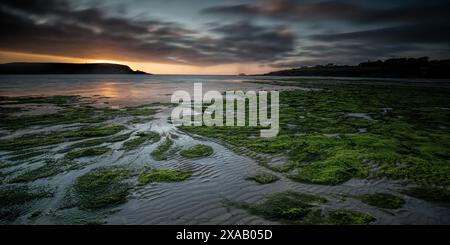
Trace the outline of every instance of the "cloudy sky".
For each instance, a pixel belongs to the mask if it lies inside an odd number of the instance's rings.
[[[269,0],[265,1],[245,0],[128,0],[0,0],[0,62],[32,61],[59,62],[112,62],[128,64],[133,68],[160,74],[215,74],[258,73],[300,66],[331,63],[342,64],[356,64],[363,61],[396,57],[411,57],[428,56],[434,59],[450,58],[450,2],[437,0],[348,0],[344,1],[332,0]]]

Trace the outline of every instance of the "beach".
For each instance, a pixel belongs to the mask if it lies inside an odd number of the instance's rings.
[[[1,222],[5,224],[450,224],[450,210],[448,206],[449,168],[449,116],[448,82],[366,80],[321,78],[286,78],[234,76],[54,75],[24,76],[0,76],[1,116],[0,147],[1,195]],[[171,94],[177,90],[192,91],[194,82],[201,82],[205,90],[280,91],[280,135],[270,139],[258,138],[259,128],[245,127],[175,127],[169,118],[174,105],[169,103]],[[430,198],[428,194],[441,192],[441,196]]]

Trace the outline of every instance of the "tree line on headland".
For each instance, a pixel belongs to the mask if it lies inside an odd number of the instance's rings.
[[[264,74],[266,76],[325,76],[348,77],[374,77],[397,78],[450,78],[450,59],[444,60],[431,60],[427,57],[422,57],[420,58],[400,58],[388,59],[384,61],[380,60],[364,62],[354,66],[346,65],[338,65],[332,64],[298,68],[276,71]]]

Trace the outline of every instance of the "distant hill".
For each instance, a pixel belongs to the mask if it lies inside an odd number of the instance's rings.
[[[117,64],[101,63],[89,63],[85,64],[73,63],[9,63],[5,64],[0,64],[0,74],[149,74],[141,71],[133,71],[129,66]]]
[[[373,61],[365,62],[355,66],[341,66],[332,64],[324,65],[320,65],[312,67],[304,67],[272,72],[262,75],[271,76],[325,76],[348,77],[375,77],[398,78],[450,78],[450,60],[429,61],[427,56],[420,58],[404,58]]]

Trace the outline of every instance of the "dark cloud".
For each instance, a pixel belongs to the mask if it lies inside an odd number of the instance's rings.
[[[245,61],[249,61],[254,58],[265,61],[270,61],[278,59],[289,53],[294,51],[295,42],[295,38],[291,31],[288,28],[280,26],[273,29],[268,29],[267,27],[255,26],[247,22],[238,22],[233,24],[225,25],[210,30],[222,36],[218,41],[219,46],[224,48],[222,49],[223,55],[231,55],[238,56]]]
[[[330,43],[326,44],[319,44],[302,46],[301,51],[294,56],[302,60],[290,60],[280,61],[268,64],[270,67],[277,68],[292,68],[304,66],[311,66],[321,64],[335,63],[336,64],[357,64],[363,61],[401,57],[402,53],[415,48],[415,45],[403,45],[400,47],[396,45],[374,45],[356,44],[334,43]]]
[[[138,9],[139,1],[129,2],[126,9],[122,3],[119,10],[114,10],[118,6],[106,4],[90,5],[80,5],[80,1],[60,0],[0,0],[0,26],[2,33],[0,40],[0,50],[62,56],[89,59],[104,59],[146,62],[175,63],[195,65],[213,65],[235,63],[252,63],[265,64],[277,68],[328,63],[351,64],[369,60],[405,56],[423,55],[442,58],[449,55],[450,25],[447,20],[450,15],[450,2],[441,0],[427,2],[415,0],[378,1],[372,0],[361,1],[347,0],[340,1],[288,0],[272,0],[210,7],[205,9],[210,3],[179,1],[176,6],[178,10],[185,8],[196,15],[200,9],[207,21],[191,22],[181,22],[170,10],[164,18],[132,18],[127,13]]]
[[[376,45],[354,44],[348,44],[336,43],[338,44],[331,43],[333,44],[319,45],[311,45],[302,47],[302,51],[298,55],[303,57],[314,58],[318,58],[329,57],[334,59],[338,59],[342,60],[349,61],[349,58],[353,59],[362,60],[369,58],[383,58],[390,55],[406,51],[410,49],[415,48],[411,45],[407,45],[400,47],[396,45]]]
[[[371,42],[376,43],[395,44],[410,43],[408,44],[417,43],[446,44],[450,43],[450,23],[445,23],[438,25],[424,21],[425,22],[411,25],[406,25],[370,30],[352,32],[328,34],[311,35],[312,40],[331,42],[342,41],[363,41],[371,43]]]
[[[69,6],[67,2],[59,0],[34,0],[30,1],[24,0],[2,0],[2,5],[7,6],[14,9],[24,11],[31,14],[46,14],[53,13],[57,12],[61,14],[66,12]]]
[[[314,43],[314,45],[299,45],[299,51],[296,55],[268,64],[272,67],[280,68],[329,63],[352,64],[371,59],[379,59],[418,54],[441,57],[449,55],[448,43],[450,43],[450,23],[447,18],[450,14],[450,1],[417,1],[413,0],[393,1],[388,4],[376,4],[376,1],[314,1],[292,0],[269,0],[263,2],[217,6],[205,9],[201,13],[218,15],[237,16],[248,18],[265,18],[269,20],[285,21],[285,23],[300,24],[313,26],[317,34],[311,35],[303,34],[302,43]],[[339,32],[343,29],[350,30],[345,32]]]
[[[218,6],[205,9],[201,12],[208,14],[218,14],[239,15],[271,17],[272,18],[297,20],[316,19],[333,19],[354,20],[363,18],[364,13],[370,12],[374,11],[358,5],[342,2],[332,1],[311,3],[311,2],[287,0],[276,0],[274,1],[266,1],[261,4],[248,4],[230,5]]]
[[[360,2],[332,1],[323,1],[315,2],[300,0],[271,0],[256,4],[243,4],[216,6],[204,9],[201,13],[210,14],[218,14],[238,16],[256,16],[290,20],[308,20],[331,21],[340,21],[356,23],[385,23],[398,22],[421,21],[445,21],[450,14],[450,3],[447,1],[436,1],[429,3],[425,3],[422,1],[415,1],[411,3],[398,6],[382,7],[374,7],[370,4]]]
[[[172,63],[187,63],[197,65],[211,65],[238,62],[268,62],[280,57],[294,49],[295,36],[283,27],[260,27],[248,22],[241,22],[219,26],[211,29],[209,36],[187,28],[179,24],[159,20],[139,21],[109,16],[99,9],[93,8],[82,9],[74,8],[65,1],[44,1],[40,0],[28,1],[11,1],[7,0],[0,3],[0,27],[3,33],[0,42],[0,49],[6,51],[15,51],[85,58],[96,58],[135,61],[146,61]]]
[[[226,5],[210,7],[205,9],[201,10],[202,13],[206,14],[210,14],[241,15],[251,15],[255,16],[263,13],[259,6],[251,4],[239,4],[235,5]]]

